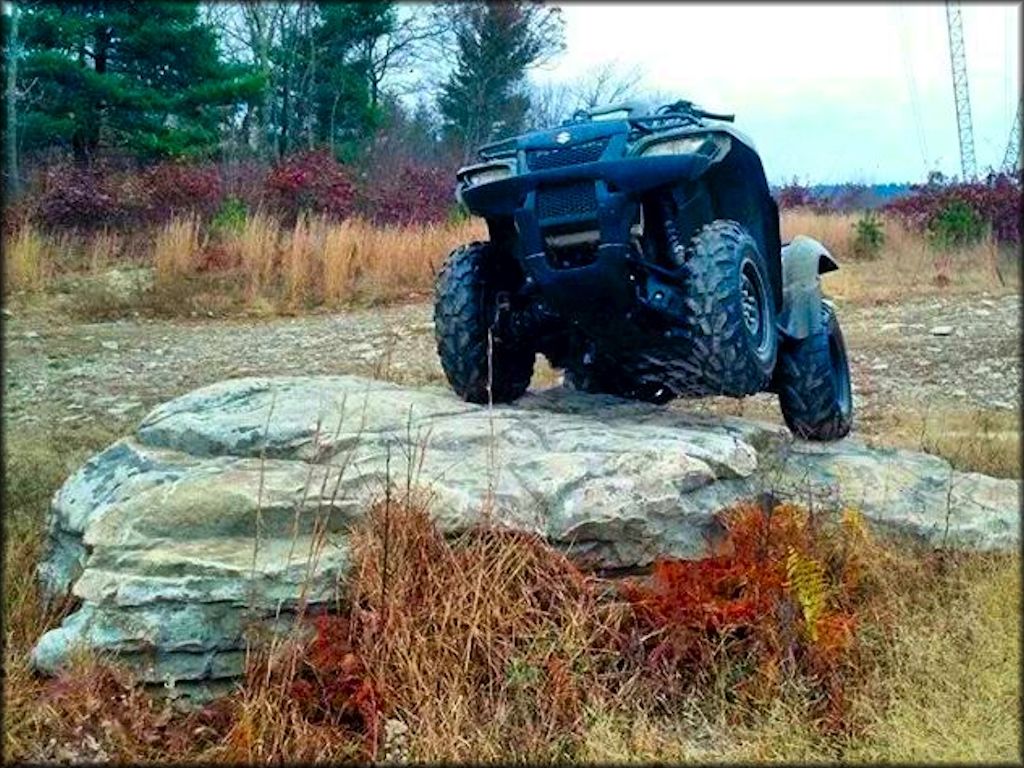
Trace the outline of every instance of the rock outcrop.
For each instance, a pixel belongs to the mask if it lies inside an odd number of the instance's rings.
[[[923,454],[869,449],[853,438],[827,445],[794,442],[782,427],[730,418],[715,418],[557,389],[528,395],[513,405],[488,408],[465,404],[443,389],[409,389],[378,381],[342,376],[234,379],[200,389],[154,409],[131,436],[114,443],[71,476],[53,499],[49,552],[39,574],[47,594],[74,593],[81,608],[38,641],[33,660],[44,672],[56,670],[77,643],[116,653],[149,682],[216,680],[240,674],[248,627],[286,628],[299,602],[331,602],[348,565],[347,532],[389,482],[403,488],[410,482],[430,493],[430,512],[443,530],[456,532],[476,520],[486,498],[503,524],[538,532],[589,567],[626,568],[647,565],[656,555],[699,556],[716,533],[715,512],[764,491],[854,506],[878,526],[908,533],[935,544],[990,549],[1017,547],[1019,482],[953,471],[944,460]]]

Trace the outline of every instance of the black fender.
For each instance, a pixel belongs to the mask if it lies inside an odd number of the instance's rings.
[[[778,325],[781,332],[793,339],[803,339],[819,331],[821,327],[821,310],[822,296],[819,275],[837,270],[838,265],[827,249],[818,241],[800,234],[781,248],[783,300],[783,308],[778,318]]]

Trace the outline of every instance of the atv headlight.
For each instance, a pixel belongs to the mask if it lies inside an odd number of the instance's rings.
[[[462,191],[471,187],[475,187],[488,183],[505,179],[513,175],[515,170],[515,159],[503,162],[496,162],[482,163],[462,168],[457,173],[458,182],[455,192],[456,200],[463,205]]]
[[[730,138],[719,134],[697,134],[678,137],[652,143],[641,150],[638,156],[645,157],[672,155],[681,155],[698,153],[714,159],[724,155],[730,147]]]
[[[507,165],[491,165],[477,169],[468,170],[463,176],[464,181],[467,186],[474,186],[504,179],[512,175],[512,169]]]

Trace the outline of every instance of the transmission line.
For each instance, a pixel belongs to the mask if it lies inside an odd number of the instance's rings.
[[[916,84],[913,71],[909,48],[909,41],[906,31],[902,5],[896,7],[898,19],[897,27],[900,40],[901,56],[904,67],[904,72],[910,99],[911,109],[924,169],[927,173],[929,151],[919,111]]]

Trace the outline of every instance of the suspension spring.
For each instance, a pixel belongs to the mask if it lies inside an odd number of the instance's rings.
[[[679,268],[685,264],[686,256],[686,249],[680,238],[676,225],[675,216],[670,198],[666,196],[659,200],[665,234],[668,260],[672,266]]]

